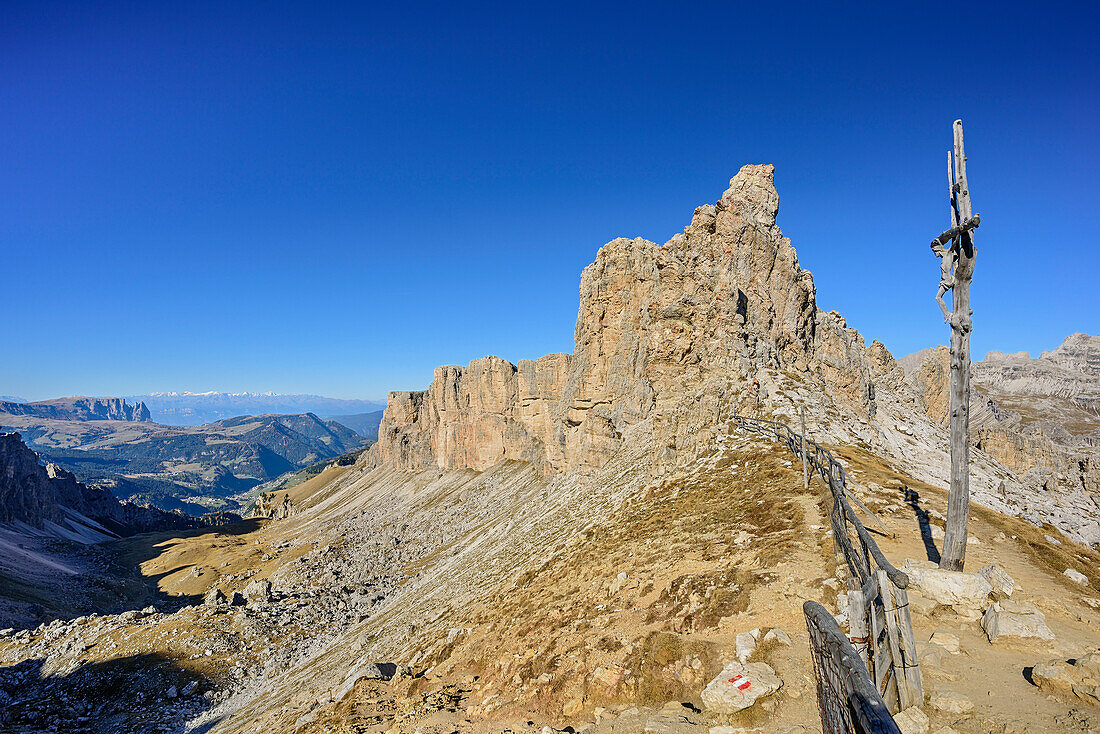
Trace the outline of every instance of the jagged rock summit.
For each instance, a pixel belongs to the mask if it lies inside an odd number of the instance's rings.
[[[114,421],[151,422],[151,414],[144,402],[139,401],[133,405],[129,404],[122,398],[92,398],[81,396],[75,396],[45,401],[26,403],[7,401],[0,401],[0,413],[56,420],[89,421]]]
[[[817,309],[812,274],[800,267],[795,250],[776,224],[779,200],[772,165],[745,165],[730,181],[729,188],[715,204],[697,207],[688,226],[662,246],[644,239],[618,238],[604,245],[582,275],[573,354],[553,354],[515,364],[493,356],[475,360],[466,367],[438,367],[427,391],[391,393],[371,459],[376,465],[391,461],[406,469],[485,469],[507,458],[537,463],[549,471],[589,470],[602,464],[621,444],[624,434],[636,423],[652,418],[659,464],[696,456],[735,409],[754,403],[760,397],[754,379],[759,369],[785,370],[823,382],[848,411],[867,419],[875,410],[871,363],[861,338],[839,315]]]
[[[546,474],[588,473],[602,466],[638,432],[644,432],[650,473],[655,476],[711,453],[734,415],[768,415],[793,422],[804,408],[812,435],[826,442],[862,444],[930,483],[945,484],[949,473],[946,348],[898,362],[879,341],[870,344],[837,313],[817,308],[813,279],[776,223],[779,201],[771,165],[745,165],[716,204],[696,207],[689,225],[662,246],[641,238],[611,240],[582,273],[573,354],[553,354],[515,364],[494,356],[437,369],[428,390],[391,393],[380,425],[378,442],[363,457],[365,467],[391,465],[402,470],[486,470],[506,460],[527,462]],[[1015,462],[1017,439],[984,433],[971,465],[973,501],[1034,523],[1050,522],[1070,536],[1092,544],[1100,541],[1091,481],[1061,484],[1035,475],[1033,462]],[[1018,362],[1038,363],[1040,378],[1025,374],[1023,381],[1066,385],[1064,363],[1097,361],[1090,342],[1082,334],[1040,360],[1007,360],[1014,371]],[[1061,412],[1068,403],[1087,423],[1098,414],[1091,407],[1096,380],[1082,378],[1068,391],[1053,386],[1045,410]],[[996,404],[972,400],[972,424],[982,426],[984,412],[1016,408],[1004,398]],[[975,368],[975,383],[982,388],[983,370]],[[1037,497],[1056,487],[1058,499]],[[1100,462],[1090,462],[1085,473],[1092,476]],[[1059,466],[1074,459],[1059,452]]]

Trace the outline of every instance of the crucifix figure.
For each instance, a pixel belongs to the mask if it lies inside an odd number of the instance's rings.
[[[969,286],[972,279],[975,258],[974,233],[980,222],[979,216],[972,214],[966,171],[966,160],[961,119],[953,124],[954,148],[948,155],[948,177],[951,227],[930,242],[933,253],[941,259],[941,277],[936,299],[951,330],[950,438],[951,468],[947,523],[940,566],[947,570],[962,571],[965,557],[969,511],[969,421],[970,367],[969,336],[972,329],[971,311],[969,305]],[[943,298],[948,290],[952,291],[953,302],[950,311]]]
[[[951,248],[946,248],[937,239],[932,241],[931,248],[936,256],[941,259],[941,279],[936,299],[944,315],[944,323],[950,323],[950,313],[943,299],[944,294],[953,287],[954,281],[953,271],[958,258],[958,254],[953,242]]]
[[[947,291],[954,288],[956,281],[956,270],[959,262],[962,234],[972,229],[977,228],[980,222],[979,214],[966,221],[962,227],[956,226],[942,234],[931,242],[931,249],[936,256],[941,259],[941,278],[937,294],[936,300],[944,315],[945,323],[953,326],[958,326],[968,332],[971,328],[969,314],[960,314],[958,319],[953,318],[954,314],[949,310],[943,298]],[[948,241],[951,246],[945,247]]]

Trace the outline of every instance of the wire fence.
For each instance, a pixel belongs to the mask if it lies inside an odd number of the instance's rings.
[[[808,601],[803,605],[817,682],[817,693],[824,734],[900,734],[899,728],[893,719],[885,703],[868,675],[866,665],[828,611],[816,602]]]

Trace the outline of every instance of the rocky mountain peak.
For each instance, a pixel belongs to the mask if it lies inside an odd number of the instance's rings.
[[[132,405],[122,398],[93,398],[82,396],[74,396],[38,402],[24,403],[0,401],[0,412],[10,415],[27,416],[55,420],[92,421],[108,420],[112,421],[145,422],[151,421],[151,414],[145,403],[140,401]]]
[[[838,315],[817,309],[812,275],[800,267],[794,248],[776,224],[779,202],[772,165],[744,165],[715,204],[697,207],[686,229],[661,246],[648,240],[619,238],[605,244],[582,274],[573,355],[557,354],[517,364],[495,357],[438,369],[427,391],[391,393],[370,462],[394,461],[405,468],[487,468],[505,458],[541,463],[549,471],[592,469],[608,459],[634,425],[651,419],[660,462],[692,456],[713,437],[720,422],[759,397],[754,381],[760,369],[786,370],[813,377],[832,387],[830,395],[858,417],[874,414],[871,366],[861,336]]]
[[[1081,333],[1076,333],[1067,337],[1062,344],[1053,350],[1042,352],[1040,359],[1046,360],[1066,369],[1095,377],[1100,377],[1100,336],[1091,336]]]
[[[774,166],[770,164],[747,164],[741,168],[737,175],[730,179],[729,187],[722,197],[721,202],[737,202],[746,207],[748,216],[760,224],[766,226],[774,225],[778,214],[779,196],[774,183]]]

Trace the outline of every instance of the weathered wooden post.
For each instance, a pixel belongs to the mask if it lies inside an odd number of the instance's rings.
[[[973,231],[979,226],[979,215],[973,215],[966,174],[966,160],[961,119],[953,124],[954,150],[948,156],[948,173],[951,227],[931,242],[932,251],[942,259],[941,280],[936,298],[951,329],[950,437],[951,471],[946,532],[940,566],[948,570],[961,571],[964,565],[969,511],[969,430],[970,362],[969,337],[972,327],[969,292],[974,266],[975,252]],[[948,289],[952,291],[953,307],[949,312],[942,298]]]
[[[800,413],[801,448],[804,489],[808,489],[809,485],[807,461],[807,444],[805,418],[805,409],[801,406]]]

